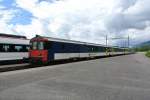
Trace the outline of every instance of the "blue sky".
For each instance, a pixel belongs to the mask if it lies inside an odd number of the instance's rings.
[[[0,33],[15,34],[19,34],[27,36],[28,38],[32,38],[37,34],[47,36],[76,40],[88,42],[98,43],[105,44],[105,37],[107,34],[110,38],[119,37],[127,37],[129,34],[132,39],[132,43],[135,44],[146,41],[150,40],[150,17],[149,19],[150,11],[150,5],[149,7],[150,1],[148,0],[81,0],[27,0],[0,0],[0,20],[1,24],[0,29],[1,27]],[[109,44],[119,44],[120,40],[113,41],[109,39]]]
[[[31,20],[32,14],[29,12],[23,9],[16,6],[16,4],[15,0],[2,0],[0,3],[1,6],[4,6],[4,10],[17,10],[17,12],[13,14],[16,15],[11,19],[10,24],[15,24],[13,25],[20,24],[25,24],[23,25],[28,24],[32,21]]]
[[[22,25],[30,24],[32,16],[33,15],[29,12],[25,10],[18,8],[17,7],[18,12],[16,14],[12,19],[10,23],[15,24],[13,25],[20,24],[24,24]]]
[[[1,0],[0,3],[3,7],[4,6],[9,9],[10,8],[12,8],[14,3],[16,2],[13,0]]]

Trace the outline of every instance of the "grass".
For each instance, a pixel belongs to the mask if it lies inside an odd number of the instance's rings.
[[[147,51],[145,55],[148,57],[150,57],[150,51]]]

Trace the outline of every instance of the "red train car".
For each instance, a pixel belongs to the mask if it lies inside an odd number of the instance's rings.
[[[29,52],[30,60],[32,63],[37,62],[35,63],[40,62],[44,62],[44,63],[48,62],[48,56],[47,58],[48,54],[48,50],[46,48],[45,50],[45,45],[48,41],[48,39],[37,37],[36,37],[30,40],[30,51]]]

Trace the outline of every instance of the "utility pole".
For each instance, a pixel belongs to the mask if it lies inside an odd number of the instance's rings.
[[[128,48],[130,48],[130,38],[128,34]]]
[[[106,34],[106,48],[108,44],[108,36]]]
[[[109,55],[109,52],[107,47],[108,45],[108,35],[106,33],[106,55]]]

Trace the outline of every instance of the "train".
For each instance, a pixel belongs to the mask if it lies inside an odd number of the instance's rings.
[[[4,62],[8,63],[10,61],[16,61],[27,60],[29,58],[29,54],[28,54],[30,46],[29,45],[30,40],[25,37],[26,36],[17,35],[13,35],[2,33],[0,33],[0,64]]]
[[[50,37],[46,37],[38,35],[35,36],[35,37],[30,40],[30,46],[29,55],[30,63],[33,64],[41,62],[39,63],[48,63],[53,61],[62,60],[70,59],[87,58],[92,58],[102,56],[111,56],[118,55],[127,54],[129,53],[129,49],[127,48],[122,48],[109,46],[98,44],[83,42],[70,40],[64,39],[54,38]]]

